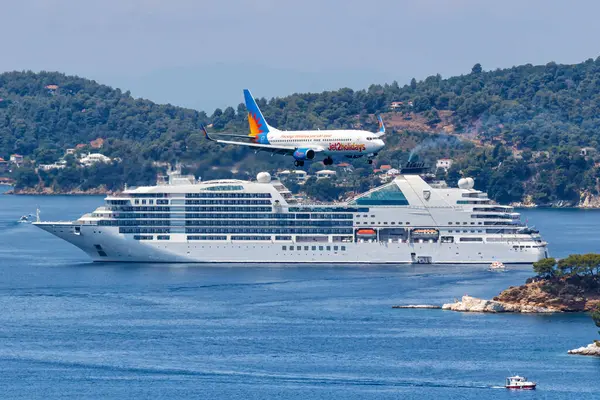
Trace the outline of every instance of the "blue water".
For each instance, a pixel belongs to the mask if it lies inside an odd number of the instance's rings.
[[[35,227],[14,222],[22,215],[33,212],[39,203],[43,219],[73,219],[103,203],[101,197],[0,196],[0,398],[5,399],[95,398],[102,399],[144,398],[161,399],[184,398],[230,399],[430,399],[598,399],[600,395],[600,359],[567,355],[566,350],[588,344],[599,334],[587,315],[479,315],[427,310],[395,310],[392,304],[445,303],[466,293],[490,298],[506,287],[522,283],[532,272],[525,267],[497,275],[475,266],[412,267],[224,267],[188,265],[127,265],[90,263],[85,254]],[[527,210],[522,213],[543,232],[555,257],[577,252],[599,251],[600,212],[573,210]],[[540,383],[536,392],[510,392],[500,387],[508,373],[523,373]]]

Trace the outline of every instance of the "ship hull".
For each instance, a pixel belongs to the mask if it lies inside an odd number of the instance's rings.
[[[186,241],[183,234],[178,242],[178,235],[171,235],[170,241],[140,241],[118,233],[118,228],[78,225],[71,223],[38,223],[37,226],[76,246],[88,254],[93,261],[108,262],[201,263],[309,265],[336,264],[486,264],[499,260],[505,264],[530,264],[547,256],[546,246],[517,246],[518,242],[470,243],[440,243],[362,242],[300,242],[296,243],[280,241]],[[74,227],[79,227],[76,234]]]

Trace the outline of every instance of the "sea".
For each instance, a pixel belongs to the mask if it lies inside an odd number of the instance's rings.
[[[600,399],[600,358],[568,355],[567,350],[589,344],[600,337],[588,314],[525,315],[460,313],[438,310],[393,310],[393,304],[442,304],[466,294],[489,299],[510,285],[519,285],[532,275],[531,266],[515,267],[504,273],[490,273],[485,265],[413,266],[225,266],[182,264],[128,264],[92,263],[82,251],[31,225],[16,223],[20,216],[40,208],[42,220],[72,220],[104,203],[101,196],[0,196],[0,399],[9,399],[389,399]],[[541,230],[553,256],[562,257],[572,253],[600,252],[600,210],[532,209],[522,211],[524,219]],[[503,389],[505,376],[521,374],[539,383],[536,391],[516,392]]]

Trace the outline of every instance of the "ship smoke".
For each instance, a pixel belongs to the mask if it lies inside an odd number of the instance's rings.
[[[412,161],[413,156],[424,150],[435,149],[445,147],[456,147],[461,142],[457,137],[453,136],[446,135],[440,134],[434,138],[430,138],[425,140],[412,149],[409,155],[408,162]]]

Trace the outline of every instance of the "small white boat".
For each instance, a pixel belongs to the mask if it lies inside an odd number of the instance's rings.
[[[18,221],[18,223],[28,223],[32,222],[30,221],[28,216],[23,215],[23,217],[22,215]]]
[[[491,263],[488,269],[488,271],[506,271],[506,267],[505,266],[502,262],[498,261],[495,261]]]
[[[536,388],[536,383],[534,382],[528,381],[526,377],[516,376],[507,377],[505,387],[508,389],[513,389],[532,390]]]

